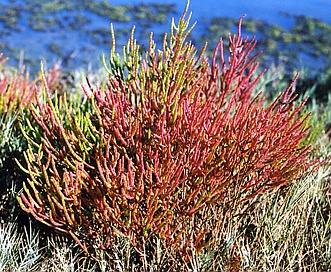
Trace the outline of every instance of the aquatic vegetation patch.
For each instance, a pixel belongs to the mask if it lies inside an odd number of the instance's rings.
[[[0,32],[4,38],[2,52],[15,58],[18,63],[20,59],[21,51],[25,51],[24,63],[31,68],[31,73],[38,73],[37,68],[41,57],[53,62],[59,59],[66,59],[71,61],[63,62],[63,69],[74,68],[90,65],[99,65],[101,52],[108,52],[109,40],[106,34],[109,30],[109,24],[113,22],[117,33],[117,46],[125,46],[127,33],[133,24],[137,25],[136,32],[136,38],[140,41],[148,39],[149,31],[154,31],[154,38],[158,43],[162,43],[162,32],[167,31],[165,23],[172,16],[176,14],[176,4],[166,4],[154,3],[134,5],[130,4],[114,5],[108,1],[60,1],[50,0],[44,1],[30,0],[32,1],[7,2],[0,4],[0,21],[2,25]],[[326,69],[330,64],[330,41],[326,38],[330,36],[330,25],[316,19],[302,16],[294,16],[283,12],[279,16],[286,16],[294,21],[292,26],[287,29],[259,20],[249,18],[244,21],[243,30],[247,35],[256,35],[261,48],[265,53],[260,58],[260,62],[267,67],[273,62],[286,65],[288,72],[308,67],[312,70],[312,74],[317,74]],[[217,43],[217,36],[227,36],[230,31],[234,31],[233,27],[236,23],[236,18],[216,17],[204,22],[204,33],[190,37],[195,44],[197,48],[202,48],[205,41],[210,42],[206,53],[210,58],[213,53],[213,44]],[[39,47],[37,56],[32,49],[21,43],[19,34],[31,37],[30,40],[38,40],[34,45]],[[65,47],[60,46],[61,51],[53,49],[53,43],[58,45],[65,44]],[[75,51],[75,58],[68,57]],[[10,64],[14,64],[14,60],[10,60]]]
[[[109,41],[103,33],[105,32],[109,33],[109,27],[110,23],[117,23],[116,27],[118,34],[127,32],[130,28],[132,24],[153,26],[163,24],[170,19],[170,15],[175,13],[175,5],[171,4],[162,4],[154,3],[150,5],[114,5],[109,3],[109,1],[56,1],[51,0],[43,1],[32,0],[30,1],[22,1],[15,3],[10,2],[0,3],[0,24],[0,33],[4,38],[4,43],[3,53],[13,56],[18,62],[22,56],[21,51],[25,52],[24,57],[24,64],[31,69],[31,73],[36,74],[39,72],[34,69],[38,66],[39,61],[42,57],[46,58],[42,53],[47,56],[47,60],[55,62],[58,59],[70,59],[70,62],[63,63],[63,68],[77,68],[78,65],[99,64],[102,51],[106,52],[109,47]],[[27,43],[22,43],[22,37],[28,36],[31,47],[34,41],[39,55],[31,54],[33,50],[27,47]],[[141,31],[136,35],[147,38],[145,29],[140,27]],[[61,45],[61,52],[54,50],[54,44]],[[73,51],[78,53],[74,59],[69,58]],[[122,39],[119,34],[118,43]],[[122,38],[123,46],[126,41]],[[96,46],[99,50],[93,50]],[[13,59],[9,63],[14,64]]]
[[[286,66],[289,73],[294,70],[302,69],[304,67],[310,69],[315,76],[318,72],[324,69],[324,71],[330,66],[331,60],[331,44],[328,38],[331,34],[331,26],[317,19],[303,16],[296,16],[285,13],[281,13],[282,16],[286,16],[294,19],[294,24],[288,30],[275,25],[273,25],[261,20],[247,18],[244,22],[243,27],[244,34],[256,36],[260,47],[264,53],[259,59],[266,67],[273,62],[277,64],[282,64]],[[217,37],[221,36],[225,36],[232,30],[236,20],[231,18],[216,17],[211,19],[206,28],[205,34],[200,37],[194,37],[197,44],[201,45],[204,41],[208,41],[212,44],[217,42]],[[209,48],[207,53],[210,57],[213,53],[213,49]]]

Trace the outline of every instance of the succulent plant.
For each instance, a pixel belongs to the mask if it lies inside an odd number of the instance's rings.
[[[28,147],[24,153],[28,177],[18,198],[21,208],[39,221],[61,232],[71,235],[82,248],[89,252],[93,246],[107,250],[118,237],[127,238],[138,251],[143,252],[154,237],[158,237],[166,249],[176,251],[184,260],[189,261],[191,251],[199,252],[216,241],[215,231],[206,228],[208,220],[214,220],[215,225],[236,215],[236,206],[253,206],[252,198],[263,192],[289,184],[320,163],[311,158],[312,148],[302,143],[309,128],[306,123],[309,115],[302,116],[301,111],[305,101],[296,104],[292,87],[294,82],[270,104],[265,107],[262,94],[254,95],[254,88],[262,74],[254,76],[258,65],[256,61],[257,55],[249,57],[256,44],[255,40],[241,37],[241,18],[237,34],[229,35],[228,60],[224,56],[225,47],[222,38],[216,46],[213,58],[209,61],[204,55],[204,49],[199,53],[187,38],[193,27],[189,27],[190,14],[187,18],[188,5],[177,26],[173,21],[170,34],[165,36],[162,48],[158,51],[151,34],[148,51],[143,53],[132,34],[121,58],[115,51],[115,39],[113,34],[113,46],[111,51],[108,83],[101,86],[92,86],[88,83],[83,93],[53,95],[43,74],[44,90],[43,99],[36,101],[36,105],[31,107],[32,119],[21,124],[22,131],[28,142]]]

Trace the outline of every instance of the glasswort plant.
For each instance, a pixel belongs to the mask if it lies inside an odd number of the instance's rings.
[[[143,53],[132,34],[121,56],[115,53],[115,40],[113,32],[113,45],[110,56],[109,80],[103,87],[87,85],[83,87],[84,91],[81,95],[56,95],[52,97],[44,76],[45,94],[31,110],[33,120],[21,124],[22,131],[29,143],[25,155],[28,177],[18,198],[21,208],[39,221],[61,232],[71,235],[80,246],[88,252],[94,247],[110,249],[119,237],[128,239],[143,258],[155,236],[162,241],[161,246],[167,250],[176,252],[181,260],[189,263],[192,259],[192,252],[199,252],[220,241],[212,227],[235,216],[238,205],[251,206],[253,198],[262,192],[283,186],[299,178],[319,162],[310,158],[312,148],[302,143],[309,128],[306,124],[309,115],[302,116],[300,112],[305,102],[296,104],[292,87],[294,82],[268,106],[264,105],[262,95],[253,96],[253,90],[262,74],[255,76],[257,55],[249,57],[257,41],[241,37],[241,18],[237,34],[229,35],[228,58],[224,53],[226,46],[221,38],[217,45],[211,62],[204,55],[204,48],[199,54],[192,43],[186,40],[193,27],[189,27],[190,14],[186,20],[188,6],[176,26],[172,21],[169,38],[166,34],[161,49],[157,50],[151,34],[147,52]]]

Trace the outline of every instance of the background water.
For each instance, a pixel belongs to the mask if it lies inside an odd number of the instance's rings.
[[[199,21],[211,17],[220,16],[238,18],[245,14],[249,17],[262,19],[270,23],[277,24],[288,27],[290,22],[280,15],[281,10],[294,15],[303,15],[320,19],[331,25],[331,0],[249,0],[251,1],[243,0],[190,0],[190,9],[193,13],[193,19]],[[132,3],[136,4],[145,3],[152,3],[156,0],[114,0],[110,3],[117,4],[121,4]],[[180,11],[184,9],[186,2],[185,0],[180,0],[176,1],[170,0],[159,0],[158,3],[176,3],[176,7]]]
[[[2,45],[0,49],[10,58],[9,63],[15,66],[26,65],[28,70],[38,70],[40,59],[50,63],[60,61],[63,67],[88,69],[88,67],[97,68],[100,64],[100,57],[103,53],[108,54],[110,46],[109,24],[113,22],[115,30],[119,31],[119,45],[123,45],[129,33],[122,33],[125,28],[130,29],[133,25],[137,25],[137,35],[141,42],[144,38],[146,43],[149,31],[155,32],[155,37],[161,37],[161,34],[168,31],[171,17],[179,18],[186,4],[186,0],[156,0],[111,0],[103,1],[116,5],[135,5],[156,3],[161,4],[174,4],[174,10],[168,14],[167,20],[163,23],[155,23],[149,24],[136,21],[124,22],[113,21],[105,16],[100,16],[89,11],[84,11],[84,1],[62,0],[43,1],[29,0],[1,0],[0,13],[3,19],[0,23],[0,41]],[[246,19],[254,18],[262,20],[268,23],[279,25],[288,31],[293,24],[295,19],[280,14],[286,12],[292,15],[302,15],[317,18],[331,25],[331,0],[238,0],[191,0],[189,9],[193,12],[192,21],[198,21],[194,34],[201,35],[205,32],[212,17],[229,17],[237,19],[247,13]],[[51,20],[52,16],[57,17],[57,25],[44,28],[43,30],[35,30],[30,27],[37,20],[40,4],[45,2],[61,4],[61,2],[71,3],[82,3],[77,10],[58,11],[50,14],[47,18]],[[82,18],[79,25],[72,20],[73,16],[78,14]],[[95,31],[92,36],[88,33]]]

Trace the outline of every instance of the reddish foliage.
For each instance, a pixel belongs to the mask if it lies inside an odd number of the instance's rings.
[[[123,67],[114,62],[107,88],[95,87],[84,88],[88,100],[77,104],[68,102],[66,98],[53,101],[47,91],[47,100],[31,112],[38,125],[27,137],[31,143],[26,155],[30,176],[20,197],[21,207],[40,221],[70,235],[84,248],[95,239],[101,241],[101,247],[107,248],[117,236],[126,237],[141,250],[153,235],[157,235],[168,244],[184,253],[191,247],[198,251],[206,247],[204,222],[209,208],[227,202],[225,209],[235,209],[239,202],[245,201],[264,191],[287,184],[301,176],[307,170],[318,163],[310,158],[311,151],[309,146],[300,146],[307,132],[306,117],[299,116],[303,103],[295,105],[292,84],[270,106],[264,106],[261,95],[253,97],[253,90],[260,76],[253,77],[257,67],[256,56],[249,58],[256,41],[241,38],[240,23],[238,34],[229,36],[229,57],[227,62],[224,57],[222,40],[217,44],[211,64],[201,55],[196,59],[193,44],[184,43],[186,22],[182,16],[177,33],[170,38],[168,47],[165,39],[162,51],[155,54],[152,41],[145,59],[138,55],[139,49],[131,38],[127,49],[129,53]],[[220,213],[219,220],[225,220]]]
[[[5,71],[1,71],[0,86],[0,110],[1,114],[12,113],[22,108],[30,105],[32,101],[34,101],[36,95],[40,94],[43,86],[38,86],[41,78],[37,76],[32,82],[29,78],[29,73],[24,73],[24,69],[20,72],[14,71],[14,75],[8,75]],[[59,67],[56,66],[48,72],[47,77],[47,82],[49,87],[52,88],[56,85],[59,79],[60,72]],[[0,55],[0,69],[8,59],[3,58],[3,54]]]

